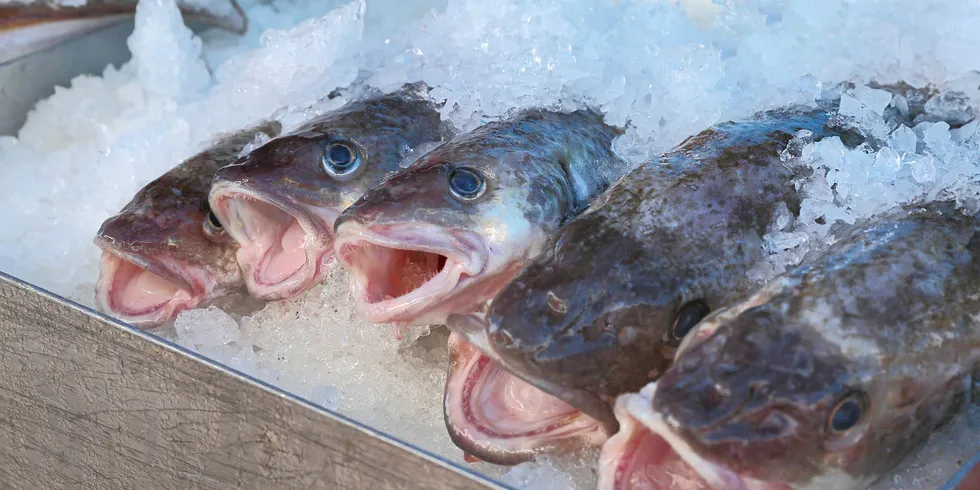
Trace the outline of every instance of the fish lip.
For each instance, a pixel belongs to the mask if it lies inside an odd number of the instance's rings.
[[[310,288],[326,275],[327,266],[333,257],[333,224],[341,212],[326,206],[307,210],[306,206],[275,197],[236,182],[216,180],[212,185],[208,198],[211,210],[223,225],[228,235],[241,246],[235,254],[243,271],[247,289],[252,296],[266,301],[289,299]],[[283,280],[269,282],[264,276],[265,268],[274,250],[266,250],[253,265],[246,257],[249,252],[248,248],[255,241],[241,221],[232,219],[233,214],[229,204],[232,200],[247,201],[254,200],[274,207],[291,217],[302,229],[305,235],[305,263]]]
[[[617,398],[614,409],[617,418],[625,429],[610,438],[603,447],[600,456],[599,479],[599,490],[611,490],[619,488],[618,473],[617,457],[621,449],[629,440],[633,431],[644,428],[667,444],[681,459],[684,463],[695,471],[700,478],[712,488],[722,490],[788,489],[788,486],[755,480],[742,476],[725,466],[708,460],[700,456],[676,431],[671,425],[677,424],[653,409],[658,382],[651,382],[638,392],[621,395]]]
[[[214,275],[202,269],[198,275],[194,274],[188,269],[171,260],[149,259],[139,254],[126,251],[113,242],[102,237],[97,237],[94,242],[103,252],[100,262],[100,274],[96,286],[96,307],[99,311],[108,313],[117,318],[139,328],[150,328],[159,326],[171,320],[181,311],[194,308],[206,301],[215,281]],[[130,311],[117,307],[114,295],[116,282],[115,276],[123,262],[127,262],[146,271],[161,277],[177,286],[179,294],[167,301],[140,311]]]
[[[449,314],[445,323],[452,332],[461,336],[508,372],[547,394],[564,401],[581,412],[599,423],[605,435],[609,436],[616,433],[619,429],[618,423],[613,413],[606,402],[597,396],[581,390],[569,388],[556,384],[546,379],[534,376],[513,367],[508,360],[499,354],[493,346],[488,336],[489,326],[486,312],[475,312],[464,314]],[[569,401],[572,397],[576,402]]]
[[[353,220],[341,222],[334,237],[334,254],[339,262],[350,272],[350,283],[355,302],[355,310],[361,318],[372,323],[400,322],[407,323],[420,322],[430,309],[443,303],[485,270],[489,255],[485,242],[478,234],[463,230],[451,230],[441,226],[419,223],[405,223],[367,226]],[[446,258],[446,263],[438,273],[420,286],[400,296],[375,302],[369,302],[369,286],[372,279],[354,263],[354,252],[368,245],[396,251],[410,251],[437,254]],[[440,323],[443,319],[437,318],[428,323]]]
[[[475,347],[465,342],[459,334],[453,333],[449,339],[451,362],[444,393],[443,408],[445,423],[452,442],[465,452],[485,462],[501,465],[514,465],[531,460],[537,453],[568,450],[599,445],[607,438],[599,428],[599,423],[573,408],[564,414],[540,418],[546,425],[537,423],[532,417],[529,429],[510,431],[495,424],[491,417],[486,417],[479,402],[474,404],[474,398],[480,398],[481,391],[476,390],[488,371],[491,375],[494,369],[507,372]]]

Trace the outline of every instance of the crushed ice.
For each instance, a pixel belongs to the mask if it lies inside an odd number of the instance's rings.
[[[360,80],[386,91],[420,79],[433,86],[432,98],[444,102],[443,118],[466,130],[525,107],[594,107],[627,132],[615,141],[615,150],[634,164],[715,123],[790,103],[810,104],[830,92],[840,97],[840,111],[869,142],[851,150],[835,137],[812,143],[804,134],[794,143],[802,156],[789,164],[812,167],[813,175],[796,183],[805,197],[799,219],[781,207],[763,245],[771,259],[760,280],[799,263],[808,251],[833,242],[836,227],[899,203],[951,196],[970,209],[980,208],[977,105],[980,59],[973,54],[980,38],[980,3],[940,1],[882,2],[792,0],[627,2],[514,1],[504,4],[474,0],[400,1],[244,0],[250,28],[241,38],[213,29],[194,35],[184,26],[171,0],[142,0],[130,44],[134,60],[120,67],[107,67],[101,77],[81,76],[38,105],[16,137],[0,137],[1,193],[6,203],[0,224],[0,269],[90,305],[99,252],[90,242],[101,221],[120,209],[141,186],[208,144],[217,133],[240,128],[274,115],[289,129],[357,94],[326,100],[326,94]],[[334,270],[323,286],[288,304],[275,303],[242,318],[213,307],[184,312],[174,325],[179,344],[458,461],[460,457],[443,429],[440,404],[446,366],[444,330],[416,330],[399,344],[388,330],[354,320],[342,275]],[[530,488],[587,488],[595,482],[587,458],[579,463],[545,460],[514,467],[504,478],[507,483]],[[914,481],[905,471],[894,483]],[[508,470],[479,467],[500,475]]]

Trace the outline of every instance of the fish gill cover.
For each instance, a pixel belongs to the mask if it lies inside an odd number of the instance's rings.
[[[445,102],[442,117],[463,131],[527,107],[576,108],[588,105],[604,113],[607,122],[627,129],[614,143],[615,151],[635,165],[708,126],[786,104],[811,104],[821,96],[841,93],[840,109],[871,141],[853,150],[832,138],[813,144],[801,137],[798,163],[819,170],[799,184],[807,196],[799,219],[785,218],[766,236],[771,263],[757,274],[765,279],[798,262],[808,250],[833,240],[835,221],[850,222],[884,208],[918,198],[953,197],[973,209],[977,204],[978,145],[976,111],[980,5],[948,1],[888,2],[786,0],[723,1],[700,9],[703,27],[676,2],[527,0],[503,3],[474,0],[321,2],[314,0],[240,2],[250,21],[243,38],[212,30],[195,36],[185,27],[172,0],[144,0],[137,14],[137,28],[129,42],[134,59],[121,67],[107,67],[102,76],[82,76],[37,105],[17,137],[0,137],[1,193],[5,206],[0,222],[0,269],[91,306],[99,254],[90,239],[100,222],[117,211],[140,187],[210,143],[214,137],[276,114],[288,127],[348,101],[346,94],[327,101],[326,94],[360,80],[389,92],[421,79],[433,87],[432,98]],[[439,401],[445,374],[445,339],[408,343],[429,330],[417,329],[400,345],[390,342],[388,329],[358,328],[342,272],[332,270],[323,289],[312,291],[291,305],[272,304],[250,317],[214,308],[186,312],[177,320],[175,336],[181,343],[440,454],[460,461],[443,428]],[[579,462],[563,460],[553,469],[548,458],[512,468],[504,480],[525,488],[594,486],[594,453]],[[931,91],[872,88],[903,83]]]

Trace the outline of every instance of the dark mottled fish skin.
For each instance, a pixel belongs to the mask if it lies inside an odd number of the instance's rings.
[[[367,193],[337,219],[338,254],[346,267],[351,268],[351,261],[342,250],[372,240],[368,235],[382,234],[387,247],[399,247],[389,241],[392,230],[413,227],[413,239],[420,242],[441,239],[439,247],[467,249],[450,253],[449,262],[466,262],[465,278],[459,281],[449,300],[444,295],[431,301],[420,301],[407,311],[392,313],[387,307],[389,301],[366,305],[364,291],[354,291],[359,314],[374,323],[439,324],[445,322],[447,314],[472,311],[491,296],[530,259],[540,253],[542,246],[564,221],[580,212],[628,166],[611,151],[611,141],[621,132],[604,124],[600,115],[586,110],[564,113],[533,109],[525,111],[509,119],[487,124],[445,143]],[[447,181],[452,171],[461,168],[473,169],[486,179],[486,190],[477,200],[465,201],[452,197]],[[411,251],[416,245],[395,240]],[[465,288],[471,291],[465,301],[461,299]]]
[[[94,243],[103,249],[102,269],[97,287],[96,302],[100,311],[119,317],[139,327],[154,327],[171,320],[181,310],[194,307],[241,288],[242,280],[234,255],[237,245],[218,228],[206,228],[205,223],[209,212],[207,197],[212,178],[220,168],[234,161],[243,149],[261,132],[270,137],[278,135],[281,128],[279,122],[264,122],[240,132],[221,136],[211,147],[189,159],[143,187],[121,211],[101,224]],[[116,289],[128,286],[117,281],[127,279],[115,276],[119,269],[119,257],[174,284],[189,295],[178,304],[171,304],[143,315],[129,315],[119,309],[114,293]]]
[[[472,313],[486,304],[527,262],[537,256],[562,223],[580,212],[630,166],[611,151],[612,140],[622,132],[605,124],[600,114],[587,110],[565,113],[534,109],[480,127],[443,144],[363,196],[337,220],[336,255],[350,273],[357,314],[372,323],[394,323],[397,331],[411,324],[443,324],[451,314]],[[457,446],[480,460],[513,465],[542,451],[597,441],[595,423],[556,400],[514,379],[459,338],[450,343],[452,359],[444,397],[444,414],[451,437]],[[509,386],[531,398],[527,412],[497,400],[494,387]],[[460,171],[484,183],[477,197],[462,197],[453,183]],[[497,426],[500,406],[513,415]],[[542,414],[541,407],[563,412]],[[520,419],[527,427],[517,427]]]
[[[904,205],[858,225],[818,257],[776,279],[744,301],[703,321],[683,344],[677,361],[656,385],[652,407],[661,419],[670,420],[671,431],[711,465],[721,465],[743,477],[805,489],[860,489],[896,467],[905,456],[918,447],[958,408],[965,380],[980,359],[980,219],[959,212],[952,202],[935,202],[922,206]],[[855,400],[861,409],[856,423],[836,426],[832,421],[836,408]]]
[[[272,140],[234,163],[220,170],[215,177],[210,200],[217,217],[242,246],[239,257],[249,291],[254,297],[265,300],[290,299],[321,281],[327,272],[326,263],[332,260],[334,222],[342,211],[392,173],[401,170],[406,158],[421,147],[437,144],[450,136],[453,129],[441,121],[437,106],[427,96],[428,87],[423,84],[408,84],[401,90],[386,95],[374,94],[317,117],[288,134]],[[245,195],[249,201],[258,200],[276,207],[297,221],[306,233],[306,263],[295,276],[279,282],[262,279],[262,259],[244,256],[249,243],[255,243],[257,238],[237,210],[223,204],[226,198]],[[336,176],[324,172],[323,161],[333,143],[347,145],[359,160],[359,166],[348,175]],[[254,208],[239,212],[256,214]]]
[[[797,216],[802,198],[791,182],[799,175],[779,158],[797,131],[810,130],[815,140],[832,134],[829,114],[822,110],[786,109],[767,112],[747,121],[720,124],[690,138],[674,150],[626,175],[583,214],[558,231],[552,252],[533,262],[494,298],[487,315],[490,348],[507,369],[602,422],[610,434],[618,427],[609,404],[618,394],[636,391],[667,369],[678,342],[669,332],[683,305],[698,299],[714,310],[747,295],[759,284],[748,276],[751,269],[764,261],[762,238],[771,224],[777,204],[783,203]],[[459,323],[461,334],[475,329]]]
[[[131,15],[135,13],[138,0],[88,0],[81,6],[58,5],[42,0],[29,0],[24,2],[0,5],[0,31],[47,22],[77,19],[87,19],[114,16]],[[215,27],[242,34],[247,30],[247,16],[235,0],[225,0],[226,5],[224,11],[204,9],[192,2],[178,0],[177,4],[183,14],[193,19]]]

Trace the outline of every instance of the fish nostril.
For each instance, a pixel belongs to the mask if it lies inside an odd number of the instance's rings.
[[[713,385],[709,385],[704,387],[698,394],[698,400],[703,409],[707,412],[713,411],[722,405],[725,400],[725,395]]]

